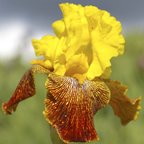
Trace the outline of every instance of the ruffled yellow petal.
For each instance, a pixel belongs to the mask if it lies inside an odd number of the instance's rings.
[[[103,10],[98,9],[97,7],[92,6],[88,6],[82,7],[84,6],[66,3],[59,5],[63,15],[63,18],[54,22],[52,26],[56,36],[46,36],[39,40],[33,40],[33,45],[35,49],[36,55],[44,55],[44,62],[46,66],[54,68],[54,73],[63,76],[63,75],[74,76],[80,81],[86,79],[92,80],[97,77],[104,77],[102,76],[109,77],[111,70],[111,65],[110,61],[112,57],[115,57],[123,53],[124,49],[124,39],[121,33],[121,24],[113,17],[107,12]],[[78,66],[76,69],[76,65]]]
[[[119,83],[121,82],[113,81],[107,81],[106,83],[108,86],[111,92],[111,96],[110,105],[111,105],[114,112],[121,120],[121,123],[124,125],[131,121],[131,120],[135,120],[137,117],[139,113],[139,111],[141,108],[140,104],[141,98],[138,98],[133,100],[127,97],[125,94],[127,90],[127,87],[125,86],[123,86]]]
[[[32,41],[33,47],[34,45],[35,51],[37,56],[42,55],[43,55],[48,59],[53,60],[55,55],[56,47],[57,49],[57,44],[59,40],[57,37],[53,36],[49,36],[51,35],[47,36],[43,36],[40,40],[33,39]]]
[[[124,45],[124,39],[120,33],[121,29],[121,26],[119,22],[113,17],[111,17],[109,13],[105,11],[102,11],[100,12],[104,14],[101,17],[101,19],[98,24],[96,28],[95,26],[95,29],[92,29],[91,36],[92,49],[93,53],[93,57],[89,70],[87,74],[88,79],[94,79],[94,77],[98,77],[102,75],[102,74],[105,75],[107,74],[104,74],[106,68],[111,67],[111,65],[110,61],[112,57],[115,57],[119,55],[119,54],[123,54],[124,48],[123,43]]]
[[[81,53],[82,51],[79,52],[80,49],[82,49],[89,44],[90,40],[89,32],[88,27],[88,23],[86,18],[84,14],[84,10],[82,6],[78,5],[70,4],[66,3],[68,4],[61,4],[60,7],[62,11],[63,15],[64,16],[63,21],[65,25],[66,33],[65,37],[66,41],[66,50],[65,48],[67,60],[73,56],[73,55],[77,53]]]
[[[32,42],[33,46],[35,50],[36,55],[38,56],[43,55],[45,59],[44,62],[46,66],[47,64],[48,69],[49,67],[53,67],[54,63],[53,65],[55,59],[55,55],[57,46],[57,44],[59,41],[60,40],[56,37],[52,36],[45,36],[43,37],[39,40],[33,39]]]

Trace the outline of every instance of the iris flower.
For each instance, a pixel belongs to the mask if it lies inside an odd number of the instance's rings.
[[[67,3],[61,3],[60,8],[63,15],[62,19],[55,21],[52,25],[55,35],[48,35],[44,36],[39,40],[33,38],[32,42],[36,55],[44,57],[41,59],[32,60],[32,66],[24,75],[18,85],[13,95],[7,103],[3,103],[3,109],[6,114],[10,114],[15,111],[19,102],[32,96],[35,95],[34,73],[42,73],[47,75],[45,86],[47,90],[47,95],[44,102],[45,104],[45,109],[43,113],[46,119],[50,125],[55,128],[59,136],[65,143],[72,142],[87,142],[100,139],[95,129],[94,122],[94,115],[101,109],[110,104],[115,114],[120,118],[122,124],[124,125],[137,118],[140,108],[140,98],[132,99],[128,98],[126,94],[127,88],[117,81],[110,80],[111,68],[111,58],[116,57],[123,54],[125,41],[121,32],[122,28],[121,23],[118,21],[106,11],[93,6],[85,6]]]

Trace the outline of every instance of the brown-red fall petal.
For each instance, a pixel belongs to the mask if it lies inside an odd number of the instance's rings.
[[[49,123],[54,127],[55,127],[61,139],[66,142],[85,142],[99,139],[95,129],[94,126],[93,118],[96,111],[105,106],[109,102],[110,98],[110,92],[104,82],[100,81],[94,82],[86,80],[85,81],[82,85],[79,84],[77,80],[73,78],[67,77],[58,76],[50,74],[46,83],[46,86],[48,90],[47,96],[45,100],[45,109],[44,114]]]
[[[3,103],[2,107],[4,111],[6,114],[10,114],[14,111],[15,111],[19,102],[32,96],[35,94],[35,86],[34,84],[33,73],[31,69],[29,70],[24,74],[19,83],[15,91],[10,99],[7,103]]]
[[[50,71],[48,69],[41,65],[33,65],[23,76],[20,81],[16,89],[10,99],[7,103],[3,103],[2,107],[3,111],[7,114],[11,114],[12,112],[16,110],[17,106],[19,103],[20,102],[34,95],[35,95],[35,91],[34,76],[35,73],[41,73],[48,74]]]
[[[141,100],[141,98],[140,97],[135,99],[133,99],[129,98],[126,94],[127,88],[128,87],[121,84],[121,83],[117,81],[116,81],[109,80],[105,81],[111,92],[111,96],[110,105],[111,105],[114,112],[121,120],[121,123],[124,125],[128,124],[131,121],[136,119],[138,115],[141,108],[140,104]]]

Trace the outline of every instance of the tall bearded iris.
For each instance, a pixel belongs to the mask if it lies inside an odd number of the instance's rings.
[[[96,112],[107,105],[111,106],[115,114],[120,118],[123,125],[137,118],[138,112],[140,108],[139,104],[140,102],[140,98],[133,100],[129,99],[125,94],[128,87],[122,86],[120,82],[111,80],[109,79],[111,72],[111,58],[123,54],[125,41],[123,36],[121,33],[121,23],[118,21],[106,11],[101,10],[94,6],[84,6],[66,3],[65,3],[59,5],[63,14],[63,18],[53,23],[52,25],[55,35],[50,35],[44,36],[39,40],[33,39],[32,42],[35,52],[37,56],[43,56],[43,59],[33,60],[31,69],[27,72],[24,75],[11,98],[8,102],[3,104],[3,109],[7,114],[11,114],[16,108],[19,102],[35,94],[34,73],[38,72],[46,74],[48,77],[45,84],[47,91],[47,95],[45,99],[45,109],[43,113],[48,122],[55,128],[60,138],[65,142],[83,142],[95,140],[98,140],[99,138],[94,126],[93,119]]]

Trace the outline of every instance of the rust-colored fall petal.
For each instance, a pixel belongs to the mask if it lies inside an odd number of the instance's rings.
[[[86,80],[81,86],[76,79],[68,77],[57,76],[52,74],[53,75],[49,75],[48,80],[46,83],[46,86],[48,90],[48,92],[47,96],[45,100],[45,109],[44,114],[49,123],[54,127],[55,127],[61,139],[65,142],[84,142],[88,141],[97,140],[99,139],[94,127],[93,117],[95,112],[109,103],[110,98],[110,94],[109,90],[105,84],[104,82],[100,81],[94,82]]]
[[[19,102],[32,96],[35,94],[35,87],[34,82],[32,69],[29,70],[24,74],[19,83],[15,91],[10,99],[7,103],[3,103],[3,106],[2,107],[4,111],[6,114],[10,114],[14,111],[15,111]]]
[[[10,99],[7,103],[3,103],[2,108],[6,114],[10,114],[14,111],[15,111],[19,102],[28,98],[34,95],[35,95],[35,90],[34,77],[34,73],[42,73],[49,74],[50,71],[46,68],[44,66],[38,65],[34,65],[34,66],[29,69],[31,70],[29,70],[24,74],[19,83],[15,91]]]
[[[117,81],[112,81],[110,80],[106,82],[108,86],[111,91],[111,96],[110,105],[111,105],[114,112],[119,118],[120,116],[121,122],[124,126],[125,125],[132,120],[136,119],[140,109],[141,108],[140,105],[141,98],[138,98],[133,100],[127,97],[125,94],[127,90],[127,87],[122,85],[121,84],[121,83]]]

